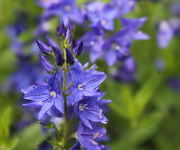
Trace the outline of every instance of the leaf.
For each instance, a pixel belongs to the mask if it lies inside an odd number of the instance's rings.
[[[40,127],[38,123],[36,123],[26,128],[24,131],[20,132],[18,136],[20,140],[18,144],[15,148],[15,150],[33,150],[37,149],[38,145],[45,140],[46,136],[44,135],[43,134],[40,129]]]
[[[111,146],[113,150],[117,150],[121,149],[122,150],[135,150],[138,145],[143,142],[147,140],[149,138],[155,134],[158,128],[159,123],[160,123],[163,116],[164,115],[160,112],[154,112],[154,113],[147,115],[138,123],[136,127],[132,127],[126,134],[114,142],[109,146]]]
[[[4,139],[8,138],[9,134],[9,129],[11,121],[11,114],[12,110],[11,107],[9,107],[5,109],[1,116],[0,121],[0,144]]]
[[[162,76],[160,74],[154,73],[150,78],[142,87],[135,96],[136,108],[136,117],[138,117],[142,112],[147,104],[151,99],[154,95],[154,94],[159,86],[161,82]]]
[[[10,139],[5,142],[0,144],[0,150],[13,150],[17,144],[19,140],[17,138],[13,138],[13,139],[10,140]]]

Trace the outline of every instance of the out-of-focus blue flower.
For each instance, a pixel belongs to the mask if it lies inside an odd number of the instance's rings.
[[[173,37],[173,30],[169,22],[165,21],[161,21],[163,22],[160,22],[158,31],[157,36],[157,41],[160,48],[166,48],[169,44]]]
[[[99,31],[96,29],[85,34],[82,39],[84,42],[85,47],[89,50],[90,55],[90,59],[92,62],[103,57],[105,58],[108,65],[113,65],[119,61],[123,61],[131,55],[130,49],[132,44],[133,40],[145,40],[150,39],[148,35],[140,31],[139,28],[143,25],[146,20],[145,16],[144,18],[134,19],[136,18],[129,19],[125,18],[121,18],[122,26],[122,30],[121,30],[116,33],[110,38],[109,39],[105,38],[105,36],[104,32]]]
[[[156,67],[158,71],[163,71],[165,67],[165,62],[161,59],[157,59],[155,63]]]
[[[32,107],[36,106],[34,105],[41,106],[41,109],[38,116],[39,120],[43,119],[43,117],[48,111],[54,107],[60,112],[63,113],[64,109],[62,108],[64,107],[63,103],[63,99],[62,94],[59,88],[59,83],[57,78],[57,74],[56,74],[50,78],[48,84],[40,85],[35,85],[31,86],[26,89],[23,89],[22,91],[24,94],[24,99],[30,100],[33,101],[33,102],[26,104],[23,105],[30,107],[32,106]]]
[[[112,0],[112,6],[115,6],[118,11],[117,12],[117,17],[121,17],[126,14],[133,10],[135,8],[136,0]]]
[[[128,29],[128,36],[132,38],[132,40],[148,40],[149,38],[149,36],[138,29],[147,21],[147,18],[145,17],[141,17],[143,18],[122,18],[121,20],[123,29]]]
[[[38,64],[36,65],[26,62],[22,62],[21,60],[21,65],[20,63],[19,67],[16,72],[11,75],[7,81],[9,85],[8,89],[11,90],[15,90],[19,91],[24,88],[26,88],[30,85],[34,83],[35,84],[40,84],[44,82],[50,76],[47,73],[43,72],[42,68]],[[13,88],[15,89],[12,89]]]
[[[111,66],[112,64],[113,66],[116,62],[120,61],[122,61],[126,58],[130,56],[131,39],[131,38],[133,38],[128,35],[129,31],[130,30],[124,30],[120,31],[114,35],[109,39],[108,40],[103,46],[103,48],[105,52],[105,57],[107,64]]]
[[[63,21],[65,25],[67,25],[71,22],[74,22],[80,24],[82,23],[84,19],[79,8],[78,8],[75,0],[52,0],[54,1],[48,0],[44,1],[42,0],[38,0],[38,4],[45,9],[43,14],[42,17],[42,18],[46,20],[54,16],[60,16]]]
[[[91,129],[92,129],[92,122],[100,123],[105,124],[107,123],[107,119],[103,114],[103,110],[98,106],[98,102],[96,97],[89,97],[85,98],[81,100],[75,104],[75,111],[78,115],[79,118],[84,125]]]
[[[82,38],[83,43],[84,41],[84,46],[87,51],[90,55],[90,59],[92,63],[93,62],[103,57],[103,51],[102,47],[105,42],[104,33],[97,32],[96,30],[92,30],[94,31],[90,31],[85,34]]]
[[[94,124],[93,123],[93,127],[94,128],[90,129],[81,123],[80,122],[77,133],[77,138],[79,142],[81,145],[81,147],[87,150],[105,150],[105,147],[97,142],[101,141],[102,141],[102,140],[106,134],[106,129],[105,129],[98,125]]]
[[[136,65],[135,60],[131,57],[127,58],[123,63],[122,66],[118,69],[117,70],[113,75],[113,79],[114,78],[119,81],[124,82],[129,82],[127,83],[135,81]]]
[[[100,29],[102,28],[106,30],[113,30],[114,28],[114,20],[116,16],[117,12],[117,11],[116,7],[103,3],[103,2],[98,1],[96,2],[91,3],[87,5],[86,6],[86,14],[91,22],[91,26],[94,27],[96,27]]]
[[[169,86],[170,87],[175,91],[180,91],[180,78],[178,77],[169,77],[167,81],[167,82]]]
[[[169,23],[170,23],[170,25],[173,30],[173,35],[179,37],[180,37],[180,18],[172,18]]]

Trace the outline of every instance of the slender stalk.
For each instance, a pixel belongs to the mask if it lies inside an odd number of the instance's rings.
[[[64,100],[64,122],[63,131],[62,146],[65,148],[63,149],[67,149],[68,137],[69,127],[68,118],[67,103],[67,96],[66,94],[67,90],[66,81],[67,81],[66,77],[67,73],[66,75],[67,69],[67,63],[66,52],[65,48],[63,49],[64,53],[64,59],[65,61],[63,67],[63,90],[62,92]]]

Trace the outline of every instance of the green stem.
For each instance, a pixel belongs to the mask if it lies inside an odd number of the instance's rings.
[[[69,130],[68,132],[69,128],[68,118],[67,105],[67,97],[66,93],[67,91],[66,82],[67,78],[66,80],[67,65],[66,51],[64,48],[64,59],[65,61],[63,67],[63,90],[62,92],[64,100],[64,122],[63,131],[62,146],[65,148],[63,149],[67,149],[68,138]]]

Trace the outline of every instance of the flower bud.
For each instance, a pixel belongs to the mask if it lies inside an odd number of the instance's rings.
[[[66,49],[66,50],[67,63],[68,63],[72,65],[74,64],[74,57],[69,49]]]
[[[66,29],[63,22],[59,24],[56,30],[58,38],[59,36],[60,38],[63,34],[65,37],[66,33]]]
[[[47,54],[52,52],[52,49],[47,45],[41,41],[40,40],[36,40],[36,42],[39,48],[43,53]]]
[[[66,32],[66,38],[68,41],[69,43],[71,40],[71,29],[69,27]]]
[[[50,72],[55,70],[54,64],[53,66],[43,55],[41,55],[39,56],[42,64],[45,69]]]
[[[81,41],[79,41],[77,46],[76,46],[74,50],[77,56],[80,56],[82,52],[83,46],[83,42]]]
[[[56,63],[58,66],[62,66],[64,64],[64,60],[62,55],[60,49],[55,48],[57,47],[52,47],[53,51],[55,55]]]

